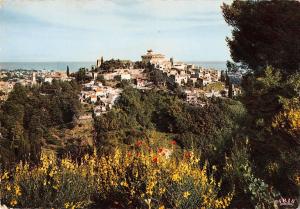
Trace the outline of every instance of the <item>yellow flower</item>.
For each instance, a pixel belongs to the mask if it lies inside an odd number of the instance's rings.
[[[22,194],[21,191],[20,187],[17,185],[15,187],[15,192],[17,196],[20,196]]]
[[[178,182],[180,179],[180,177],[178,173],[176,173],[172,175],[172,179],[174,182]]]
[[[9,173],[7,172],[3,172],[5,173],[1,176],[0,180],[5,180],[9,178],[9,174],[8,176]]]
[[[14,199],[10,201],[10,205],[14,206],[17,205],[17,201]]]
[[[126,181],[122,181],[120,184],[121,186],[128,187],[128,183]]]
[[[190,192],[187,191],[183,193],[183,197],[187,199],[190,195]]]
[[[69,204],[68,202],[64,204],[65,208],[69,208],[70,204],[70,202]]]
[[[159,188],[159,193],[160,195],[165,193],[166,189],[164,188]]]
[[[151,199],[149,198],[150,199],[145,199],[146,204],[149,206],[151,205]]]
[[[165,209],[164,205],[160,205],[162,206],[159,206],[159,209]]]
[[[7,185],[6,189],[7,191],[11,191],[11,186],[9,185]]]
[[[300,186],[300,175],[298,176],[296,176],[295,179],[296,184]]]

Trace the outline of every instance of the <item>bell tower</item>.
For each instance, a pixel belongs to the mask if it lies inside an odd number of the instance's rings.
[[[100,60],[98,57],[96,65],[97,68],[101,67],[101,66],[103,63],[103,56],[101,56]]]

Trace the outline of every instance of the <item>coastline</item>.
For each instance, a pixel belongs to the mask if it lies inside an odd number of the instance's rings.
[[[66,67],[69,66],[70,71],[73,72],[77,71],[80,68],[89,68],[89,69],[96,64],[95,62],[91,61],[59,61],[58,62],[54,61],[52,62],[0,62],[0,70],[15,70],[19,69],[26,70],[42,70],[53,71],[51,70],[58,71],[64,71],[68,68]],[[225,70],[226,68],[226,61],[186,61],[185,63],[198,65],[202,67],[210,68],[214,68],[218,70]]]

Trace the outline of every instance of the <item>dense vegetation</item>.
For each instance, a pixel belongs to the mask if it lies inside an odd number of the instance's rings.
[[[0,186],[1,191],[6,191],[3,194],[3,200],[12,206],[16,206],[36,208],[40,207],[47,208],[84,208],[94,203],[95,208],[172,208],[191,209],[196,207],[220,209],[225,208],[229,205],[232,198],[232,193],[225,194],[221,196],[218,194],[221,189],[219,182],[213,176],[213,171],[207,173],[207,166],[199,166],[199,158],[191,152],[186,152],[180,156],[167,156],[164,150],[156,150],[149,144],[139,144],[130,151],[122,151],[118,149],[107,155],[98,156],[96,152],[92,155],[86,155],[80,159],[81,164],[69,158],[64,158],[59,162],[53,154],[42,154],[40,163],[30,171],[30,164],[18,164],[15,172],[12,174],[15,181],[9,181],[9,173],[5,172],[2,178],[3,182]],[[146,151],[143,147],[147,147]]]
[[[147,130],[154,130],[165,133],[171,138],[175,140],[181,147],[191,149],[189,148],[199,149],[205,157],[216,155],[214,150],[218,149],[222,154],[225,148],[225,145],[242,125],[242,121],[246,113],[241,103],[233,100],[214,99],[205,101],[207,103],[204,107],[196,106],[191,106],[184,102],[175,95],[170,95],[169,93],[155,90],[142,92],[131,87],[126,87],[113,110],[101,117],[97,118],[95,123],[97,134],[97,142],[102,145],[110,144],[115,145],[122,143],[129,144],[143,137]],[[220,156],[214,156],[216,160]]]
[[[100,72],[106,72],[113,71],[115,69],[122,69],[129,68],[131,64],[131,62],[129,61],[125,61],[117,59],[118,60],[112,59],[105,61],[101,64],[99,71],[100,69]]]
[[[131,147],[131,144],[142,142],[148,143],[148,133],[151,129],[157,136],[156,147],[164,147],[166,139],[175,141],[179,148],[188,150],[192,150],[201,156],[202,162],[207,162],[210,168],[214,167],[217,168],[216,176],[223,180],[222,191],[232,190],[235,185],[236,189],[233,201],[233,205],[240,206],[266,205],[270,203],[276,194],[268,190],[268,184],[261,178],[255,176],[251,159],[248,135],[251,120],[246,110],[241,102],[228,99],[213,98],[204,100],[205,107],[192,106],[184,102],[175,95],[171,95],[163,91],[139,91],[128,86],[122,94],[117,103],[114,109],[102,117],[96,118],[95,127],[97,134],[96,142],[101,151],[106,152],[115,147]],[[260,192],[254,189],[263,185],[266,187],[260,188]],[[266,196],[265,199],[259,200],[260,195]]]
[[[72,75],[76,79],[77,83],[81,84],[86,82],[90,82],[92,79],[93,78],[88,76],[87,77],[86,72],[89,70],[85,68],[80,68],[77,72]]]
[[[228,42],[233,60],[239,62],[243,65],[248,67],[248,73],[244,76],[242,85],[245,93],[241,99],[249,115],[249,123],[244,133],[249,139],[250,149],[249,155],[254,164],[253,169],[256,175],[261,177],[284,196],[295,196],[299,195],[300,157],[300,94],[299,84],[300,80],[299,71],[300,29],[299,25],[300,19],[300,3],[297,1],[240,1],[236,0],[230,5],[223,5],[223,11],[226,22],[233,27],[232,38]]]
[[[299,70],[300,56],[300,28],[299,24],[300,20],[300,2],[295,0],[285,1],[280,0],[262,1],[256,1],[250,0],[246,1],[234,0],[231,5],[223,5],[223,12],[226,22],[233,27],[232,38],[227,38],[228,45],[229,45],[232,58],[235,62],[240,63],[246,66],[257,74],[263,74],[263,69],[269,65],[279,69],[284,76],[287,76]]]
[[[49,130],[52,127],[64,127],[72,125],[73,118],[78,112],[80,108],[80,104],[77,96],[78,88],[76,82],[62,82],[54,80],[52,84],[45,83],[39,87],[26,87],[16,84],[13,90],[9,95],[8,99],[0,105],[0,143],[1,163],[11,163],[17,160],[32,159],[30,160],[38,159],[42,145],[54,143]]]

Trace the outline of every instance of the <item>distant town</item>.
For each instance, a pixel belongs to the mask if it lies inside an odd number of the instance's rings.
[[[103,56],[96,60],[96,64],[89,69],[85,68],[81,68],[78,72],[70,73],[68,68],[65,72],[56,71],[34,70],[0,70],[0,100],[6,100],[10,91],[13,89],[14,85],[18,83],[25,86],[32,86],[47,82],[51,83],[53,80],[68,81],[76,80],[81,75],[80,81],[82,88],[79,97],[80,103],[88,105],[92,105],[95,116],[99,116],[112,108],[116,100],[122,92],[122,84],[128,84],[135,88],[143,90],[152,89],[156,88],[162,90],[170,91],[169,85],[174,89],[179,88],[183,95],[185,101],[193,105],[205,105],[202,98],[213,97],[234,97],[240,94],[241,90],[238,84],[241,77],[239,73],[229,76],[227,72],[221,71],[217,69],[206,68],[192,64],[176,61],[173,58],[167,59],[164,54],[156,53],[149,49],[145,54],[141,56],[141,61],[133,62],[126,60],[110,60],[104,61]],[[235,79],[235,82],[230,81]]]

